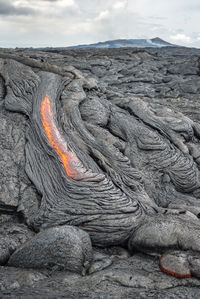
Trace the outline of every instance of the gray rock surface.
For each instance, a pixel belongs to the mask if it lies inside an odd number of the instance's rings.
[[[0,204],[4,205],[5,204],[13,208],[18,206],[19,199],[21,190],[24,188],[24,185],[30,184],[28,179],[24,172],[25,158],[24,154],[25,138],[25,121],[23,116],[19,114],[13,113],[12,115],[6,111],[4,107],[2,102],[0,102],[0,116],[1,120],[0,125],[0,182]]]
[[[158,259],[155,257],[151,257],[140,254],[136,254],[131,257],[123,259],[113,258],[113,264],[105,269],[83,277],[83,276],[65,271],[27,270],[9,267],[0,267],[1,281],[1,292],[2,296],[14,296],[22,298],[99,298],[176,298],[198,298],[200,293],[200,284],[198,279],[178,279],[174,277],[167,276],[161,272],[158,266]]]
[[[64,67],[72,65],[82,72],[87,77],[92,77],[98,80],[98,89],[91,90],[85,86],[83,94],[81,88],[77,94],[78,85],[71,84],[71,89],[66,90],[66,98],[72,98],[76,95],[80,99],[85,98],[80,107],[80,113],[87,129],[94,136],[106,143],[107,139],[112,146],[109,151],[118,150],[126,154],[130,159],[132,165],[143,172],[145,189],[148,194],[160,207],[165,208],[170,204],[184,210],[190,205],[188,209],[194,215],[198,215],[197,208],[199,204],[199,190],[198,179],[193,180],[193,174],[187,176],[187,188],[179,187],[179,179],[168,172],[164,173],[160,170],[154,173],[147,164],[150,156],[134,154],[133,145],[119,135],[119,128],[112,125],[112,115],[118,112],[118,120],[123,108],[125,112],[124,117],[128,117],[127,111],[147,127],[152,126],[152,116],[157,125],[162,125],[163,135],[168,138],[176,149],[184,154],[188,151],[194,160],[194,169],[199,169],[199,133],[198,122],[200,118],[200,98],[199,94],[200,88],[200,50],[180,48],[167,48],[162,50],[152,49],[144,50],[128,49],[81,51],[39,52],[29,51],[1,51],[0,56],[10,54],[15,56],[21,54],[21,62],[25,61],[24,55],[44,61],[46,70],[50,68],[48,63]],[[199,298],[199,280],[193,278],[180,280],[161,273],[158,264],[158,258],[139,254],[135,254],[129,258],[112,257],[112,266],[109,261],[110,257],[107,252],[102,252],[105,257],[103,267],[101,262],[93,267],[97,271],[85,277],[67,272],[16,269],[11,267],[1,267],[1,288],[2,296],[10,296],[14,295],[23,298],[33,297],[56,298],[62,297],[95,298],[162,298]],[[0,79],[0,112],[1,116],[0,133],[0,199],[1,223],[6,226],[6,221],[13,221],[13,213],[19,223],[22,214],[28,224],[33,223],[42,196],[36,190],[25,173],[25,157],[24,153],[26,117],[18,113],[8,112],[5,108],[4,97],[5,93],[4,80]],[[149,118],[142,118],[139,104],[148,111]],[[119,110],[112,110],[111,115],[105,100],[112,104],[117,106]],[[168,114],[173,127],[162,117]],[[112,138],[105,129],[107,124],[112,132]],[[40,69],[36,65],[31,67],[38,74]],[[134,96],[136,105],[132,106],[131,101]],[[99,113],[97,118],[93,117],[97,109]],[[80,143],[80,149],[84,146],[87,152],[87,146]],[[108,174],[115,180],[115,176],[112,172]],[[75,133],[73,141],[78,140]],[[8,258],[5,252],[4,261]],[[12,235],[16,238],[15,230]],[[184,162],[181,167],[189,162]],[[191,184],[188,184],[191,176]]]
[[[0,265],[5,265],[8,261],[10,257],[16,249],[34,236],[34,232],[33,232],[27,228],[27,226],[18,223],[17,219],[12,218],[12,222],[9,218],[9,221],[2,221],[0,228]]]

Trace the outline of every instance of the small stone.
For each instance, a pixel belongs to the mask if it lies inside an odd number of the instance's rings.
[[[99,252],[95,252],[93,256],[93,262],[88,272],[90,274],[94,273],[98,271],[100,271],[109,267],[112,263],[112,258],[109,257],[104,254]]]
[[[187,254],[179,251],[173,251],[175,252],[170,252],[165,254],[160,258],[159,265],[161,270],[165,273],[172,276],[179,278],[191,278],[191,274],[189,264],[187,258]]]
[[[20,288],[20,285],[18,281],[13,282],[10,286],[10,289],[16,289]]]

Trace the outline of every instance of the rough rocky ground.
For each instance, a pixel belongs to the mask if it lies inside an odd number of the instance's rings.
[[[24,55],[61,66],[66,65],[72,65],[82,71],[84,75],[96,78],[109,101],[116,102],[116,93],[120,95],[134,95],[151,104],[156,103],[169,107],[181,112],[195,121],[200,121],[200,50],[181,48],[164,48],[162,49],[147,49],[83,50],[40,52],[20,50],[11,51],[2,49],[0,53],[7,53]],[[122,249],[100,250],[106,256],[115,255],[115,251],[120,251],[120,256],[112,256],[113,264],[105,269],[83,277],[77,274],[72,274],[68,272],[40,270],[26,270],[9,267],[0,266],[0,293],[2,298],[111,298],[200,298],[200,281],[196,279],[177,279],[161,273],[158,264],[158,258],[135,253],[132,257],[128,257],[128,253]],[[29,236],[33,232],[25,232],[26,228],[23,223],[29,212],[37,209],[37,200],[39,196],[24,171],[25,161],[24,152],[26,117],[20,114],[6,111],[3,98],[5,92],[1,87],[0,93],[0,214],[1,229],[12,239],[11,253],[22,242],[25,235]],[[1,251],[5,237],[1,232]]]

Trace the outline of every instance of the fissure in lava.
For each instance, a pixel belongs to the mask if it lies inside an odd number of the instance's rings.
[[[76,155],[69,146],[59,131],[57,126],[56,123],[51,105],[50,99],[46,96],[43,100],[41,104],[41,113],[42,121],[45,133],[48,138],[50,144],[57,153],[65,169],[68,176],[69,177],[76,180],[80,173],[77,169],[80,163],[81,163]]]

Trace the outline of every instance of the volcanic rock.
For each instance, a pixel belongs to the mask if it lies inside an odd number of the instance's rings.
[[[69,216],[73,218],[65,220],[70,202],[70,192],[59,193],[65,174],[60,172],[59,160],[54,169],[55,153],[39,138],[31,139],[33,133],[27,128],[35,121],[30,112],[34,82],[49,78],[54,87],[57,82],[62,82],[65,88],[60,90],[62,95],[56,103],[55,115],[58,115],[58,122],[64,136],[68,138],[81,161],[86,161],[87,166],[96,174],[106,175],[112,189],[117,188],[119,204],[135,194],[143,209],[154,219],[153,213],[161,213],[172,219],[178,215],[187,226],[182,226],[182,233],[189,236],[189,232],[196,233],[194,237],[181,244],[198,246],[199,234],[198,230],[199,200],[199,163],[200,78],[200,49],[170,48],[159,49],[70,50],[66,51],[0,50],[1,61],[0,94],[0,194],[1,251],[0,260],[3,265],[9,260],[10,266],[1,266],[0,271],[1,278],[0,287],[2,297],[13,296],[23,298],[60,298],[64,296],[68,298],[170,298],[175,296],[179,298],[199,298],[200,294],[199,288],[200,284],[198,278],[180,279],[166,275],[160,271],[158,254],[151,248],[147,251],[155,256],[135,252],[135,247],[130,258],[125,237],[119,248],[122,256],[116,255],[116,246],[123,233],[127,230],[130,213],[124,206],[113,214],[113,220],[123,216],[125,220],[113,231],[113,226],[109,227],[110,231],[99,225],[98,218],[99,209],[95,215],[91,212],[77,217],[75,213],[80,214],[78,205]],[[89,275],[81,276],[84,257],[81,240],[78,252],[74,250],[77,246],[72,241],[70,249],[59,242],[58,232],[68,240],[72,240],[79,230],[70,226],[69,231],[77,231],[67,238],[64,228],[68,220],[89,232],[93,243],[108,248],[97,249],[93,245],[94,261],[89,271]],[[49,183],[48,198],[44,196],[42,180],[45,173],[44,169],[31,177],[36,160],[32,158],[39,153],[49,172],[61,174]],[[84,200],[95,205],[97,191],[87,193],[85,189],[78,189],[75,183],[76,196],[76,200],[85,192]],[[199,272],[198,252],[197,257],[191,256],[188,260],[197,276]],[[52,251],[47,254],[43,249],[54,237],[55,243]],[[26,267],[41,267],[37,270],[10,267],[12,265]],[[69,264],[77,265],[77,274],[65,271],[73,268]],[[157,155],[164,144],[167,155]],[[153,143],[155,156],[152,156],[152,142],[159,139],[164,142]],[[108,208],[104,221],[104,225],[111,214]],[[34,238],[33,228],[41,231]],[[144,247],[151,242],[147,236],[144,243]],[[23,81],[28,75],[30,80],[23,85]],[[139,210],[135,205],[133,215]],[[113,198],[107,193],[104,198]],[[150,222],[149,228],[154,227],[154,223]],[[37,245],[42,235],[41,242],[37,250]],[[48,264],[50,269],[41,269]],[[17,228],[10,231],[10,225]],[[71,251],[70,260],[66,258]],[[100,237],[95,237],[98,230]],[[28,166],[29,161],[35,161]],[[166,249],[163,243],[162,251]],[[98,195],[102,194],[99,188]],[[164,235],[158,235],[158,239]]]
[[[70,270],[74,272],[82,273],[88,269],[91,263],[92,259],[92,248],[90,239],[86,232],[77,228],[72,227],[68,226],[62,226],[48,229],[41,232],[14,252],[9,260],[8,266],[12,266],[26,268],[40,268]]]

